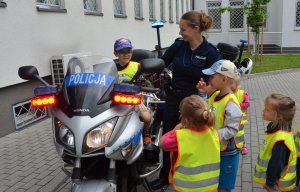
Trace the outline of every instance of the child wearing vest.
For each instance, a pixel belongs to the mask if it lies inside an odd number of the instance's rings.
[[[132,55],[132,51],[133,47],[130,40],[124,38],[120,38],[115,41],[114,48],[114,54],[118,59],[118,63],[116,63],[119,76],[119,82],[121,82],[125,80],[129,81],[134,77],[138,70],[140,66],[140,64],[136,62],[131,61]],[[149,112],[146,107],[142,102],[139,106],[141,120],[144,122],[143,141],[147,144],[151,143],[150,130],[151,119],[152,119],[150,112]]]
[[[169,183],[173,184],[175,190],[182,192],[187,191],[192,192],[211,191],[216,190],[218,186],[220,167],[220,147],[218,134],[214,127],[215,123],[215,115],[208,107],[205,101],[200,97],[196,95],[192,95],[183,99],[180,104],[179,108],[180,112],[180,124],[177,125],[175,129],[163,135],[160,142],[160,146],[166,151],[171,151],[171,169],[169,175]]]
[[[237,98],[238,100],[243,114],[241,124],[238,132],[236,136],[236,138],[238,141],[239,142],[243,142],[244,145],[243,146],[241,150],[241,154],[244,155],[248,154],[248,149],[245,144],[245,138],[244,127],[248,122],[247,117],[248,119],[248,109],[250,105],[250,102],[249,97],[246,91],[240,88],[240,84],[241,78],[239,74],[234,80],[232,85],[231,88],[231,89]]]
[[[263,146],[260,150],[257,160],[253,180],[256,183],[262,184],[266,190],[271,192],[275,190],[286,191],[290,191],[294,189],[296,185],[296,168],[297,154],[292,131],[292,123],[295,112],[295,102],[290,97],[280,94],[272,94],[265,99],[265,103],[263,111],[263,119],[270,122],[267,127],[264,138]]]
[[[219,192],[226,192],[230,191],[235,188],[235,183],[238,169],[240,148],[243,146],[243,142],[238,142],[235,136],[238,132],[240,125],[242,114],[239,103],[236,97],[232,92],[231,87],[233,80],[238,74],[237,68],[231,61],[227,60],[219,60],[213,64],[211,68],[206,69],[202,71],[205,75],[210,75],[209,83],[212,89],[217,90],[210,96],[208,100],[208,104],[209,108],[213,110],[216,116],[216,126],[220,139],[221,146],[220,175],[218,189]],[[206,83],[201,79],[197,85],[199,92],[207,91]]]
[[[297,132],[297,134],[293,137],[295,138],[295,142],[297,153],[297,160],[296,167],[297,183],[296,181],[297,188],[299,188],[300,176],[300,127],[299,125]]]

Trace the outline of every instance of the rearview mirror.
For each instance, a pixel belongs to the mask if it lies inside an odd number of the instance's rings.
[[[38,69],[37,71],[36,67],[32,66],[22,66],[24,67],[20,67],[18,71],[18,73],[19,77],[25,80],[31,80],[36,79],[37,76],[39,76]]]

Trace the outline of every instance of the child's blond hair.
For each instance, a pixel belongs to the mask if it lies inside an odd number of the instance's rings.
[[[235,78],[234,77],[234,82],[239,86],[241,82],[241,78],[240,74],[237,74]]]
[[[192,96],[187,97],[182,100],[179,107],[180,111],[181,122],[184,127],[195,129],[200,128],[206,125],[210,127],[214,127],[215,123],[215,116],[213,112],[209,109],[208,108],[207,104],[200,96],[196,95],[192,95]]]
[[[279,126],[280,127],[284,127],[282,126],[287,125],[290,131],[292,128],[292,123],[295,113],[296,108],[295,105],[295,101],[288,96],[281,94],[274,93],[272,94],[266,98],[265,102],[267,102],[271,104],[276,113],[276,121],[272,123],[274,123],[274,124]]]

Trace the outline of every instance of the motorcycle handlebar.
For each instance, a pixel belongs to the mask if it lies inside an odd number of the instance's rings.
[[[159,90],[159,88],[145,87],[141,87],[141,89],[140,90],[145,92],[154,93],[158,92]]]

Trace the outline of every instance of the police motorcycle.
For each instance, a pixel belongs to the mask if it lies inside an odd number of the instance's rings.
[[[37,70],[34,66],[24,66],[19,68],[19,76],[23,79],[27,80],[38,79],[45,85],[34,89],[35,97],[32,101],[32,106],[41,107],[47,106],[52,116],[52,124],[54,144],[59,155],[65,163],[63,167],[64,172],[71,177],[72,185],[70,190],[76,192],[83,191],[97,191],[101,192],[120,191],[136,191],[136,185],[147,183],[146,178],[153,174],[161,168],[161,161],[158,147],[159,135],[155,137],[154,142],[145,151],[142,138],[143,124],[140,120],[136,108],[142,101],[140,92],[152,94],[153,96],[146,100],[150,103],[159,99],[153,95],[153,93],[157,92],[157,88],[145,87],[130,82],[128,83],[118,83],[118,74],[115,63],[112,59],[96,55],[91,56],[74,57],[69,61],[66,75],[62,87],[60,88],[50,85],[41,78]],[[164,64],[163,60],[156,58],[142,59],[139,74],[143,73],[152,74],[161,72],[164,68]],[[145,169],[146,164],[152,164],[152,169]]]

